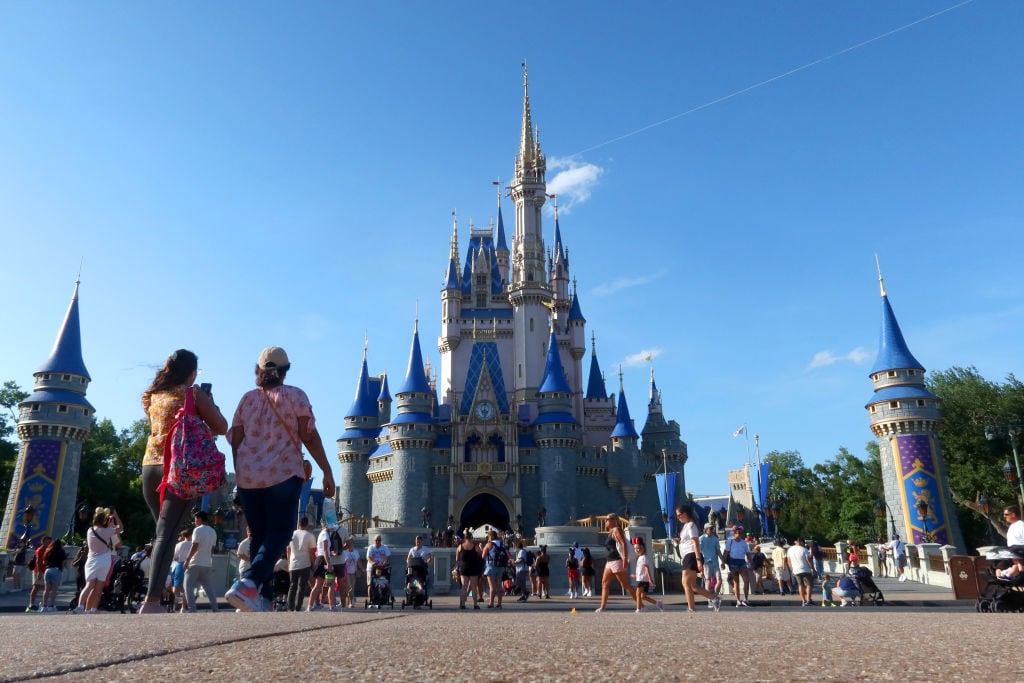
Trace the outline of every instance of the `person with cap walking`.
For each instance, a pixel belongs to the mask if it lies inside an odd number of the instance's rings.
[[[906,549],[906,545],[901,540],[899,534],[892,534],[892,540],[884,546],[892,555],[900,582],[905,582],[906,578],[905,569],[907,564]]]
[[[287,545],[295,526],[300,493],[305,477],[301,450],[304,445],[322,472],[324,497],[333,497],[336,486],[307,394],[299,388],[283,384],[291,363],[284,349],[269,346],[260,353],[255,369],[256,389],[247,392],[239,402],[228,434],[240,500],[252,533],[252,562],[245,574],[234,583],[225,596],[230,604],[243,611],[265,611],[274,598],[273,570],[275,564]]]
[[[708,522],[704,526],[704,533],[699,540],[699,547],[703,560],[703,573],[705,588],[718,598],[721,590],[721,559],[720,542],[712,523]],[[713,600],[708,600],[708,608],[714,608]]]

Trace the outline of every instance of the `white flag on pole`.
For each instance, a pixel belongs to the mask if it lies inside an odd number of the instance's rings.
[[[737,437],[741,435],[745,432],[746,425],[744,424],[733,433],[733,437]]]

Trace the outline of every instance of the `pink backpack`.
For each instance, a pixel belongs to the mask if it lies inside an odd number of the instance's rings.
[[[165,492],[170,491],[183,500],[190,501],[213,491],[226,483],[225,456],[216,449],[215,437],[209,427],[196,413],[193,386],[186,389],[184,405],[178,412],[164,443],[164,476],[159,488],[162,504]]]

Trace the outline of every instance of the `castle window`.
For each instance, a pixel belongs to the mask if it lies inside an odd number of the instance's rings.
[[[886,377],[893,378],[897,377],[897,372],[894,370],[889,370]]]
[[[486,294],[477,294],[476,299],[476,308],[486,308]]]
[[[890,401],[889,404],[889,408],[894,410],[899,409],[900,406],[899,401]]]
[[[80,379],[80,383],[84,385],[88,381],[83,377],[81,378]]]
[[[62,381],[64,381],[66,382],[71,380],[71,375],[69,374],[64,374],[62,377]]]
[[[534,319],[531,317],[529,320],[529,331],[532,332],[534,331]]]
[[[67,413],[68,411],[68,406],[66,405],[59,405],[57,409],[58,414],[59,413]]]
[[[916,370],[914,369],[909,369],[908,372],[908,376],[915,376],[916,372]]]
[[[42,378],[45,382],[45,380],[49,380],[51,376],[50,375],[49,373],[45,373],[47,374],[43,374]]]
[[[35,403],[31,405],[31,410],[32,412],[36,412],[40,411],[40,404],[36,403]]]
[[[871,406],[870,407],[870,413],[875,413],[876,411],[876,407],[877,406],[873,405]]]
[[[922,408],[926,406],[926,402],[922,399],[918,399],[917,402],[917,407],[922,407]]]
[[[877,381],[879,377],[879,376],[877,373],[871,376],[873,381]]]

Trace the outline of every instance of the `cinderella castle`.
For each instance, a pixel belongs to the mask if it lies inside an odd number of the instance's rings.
[[[546,162],[531,115],[527,78],[524,70],[522,122],[513,178],[507,188],[516,212],[510,247],[499,201],[497,224],[483,229],[470,226],[464,257],[460,260],[458,224],[454,223],[441,297],[440,380],[424,365],[418,323],[413,331],[407,371],[392,399],[388,376],[370,374],[365,352],[352,405],[345,416],[345,430],[337,441],[340,466],[338,502],[344,512],[395,521],[404,526],[477,527],[487,523],[502,529],[528,529],[612,511],[660,519],[661,509],[654,474],[666,467],[679,473],[679,492],[686,491],[682,471],[688,455],[676,421],[666,421],[652,371],[646,423],[638,433],[620,383],[618,394],[609,394],[591,336],[588,373],[583,373],[587,346],[586,325],[556,211],[551,246],[546,246],[542,210],[546,200]]]

